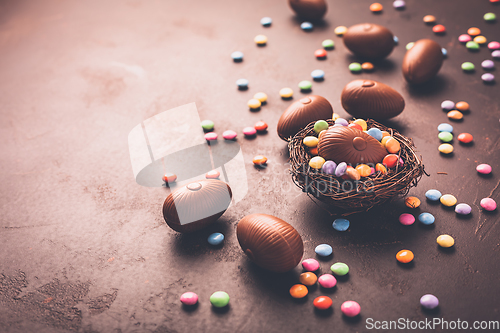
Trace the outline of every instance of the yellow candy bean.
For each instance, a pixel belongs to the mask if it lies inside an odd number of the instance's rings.
[[[265,35],[258,35],[254,38],[254,42],[259,45],[263,45],[267,43],[268,39]]]
[[[438,236],[437,241],[438,245],[445,248],[448,248],[454,245],[454,239],[449,235],[445,234]]]
[[[438,148],[439,151],[444,154],[449,154],[453,152],[453,146],[447,143],[443,143],[445,144],[441,144]]]
[[[445,194],[440,197],[440,201],[444,206],[448,206],[449,207],[454,206],[457,202],[457,200],[453,195],[449,194]]]
[[[360,164],[354,169],[359,173],[361,177],[366,177],[370,175],[371,173],[371,169],[368,165],[364,164]]]
[[[313,136],[308,136],[303,139],[303,144],[309,148],[316,147],[319,141],[318,138],[317,138]]]
[[[247,103],[248,106],[252,109],[257,109],[261,106],[261,102],[259,100],[255,99],[250,99]]]
[[[325,162],[324,158],[323,158],[319,156],[314,156],[309,162],[309,166],[314,169],[321,169],[321,168]]]
[[[293,90],[290,88],[282,88],[279,93],[282,98],[289,98],[293,96]]]
[[[259,92],[257,93],[252,97],[257,100],[258,100],[262,103],[266,102],[267,100],[267,96],[266,94],[262,92]]]

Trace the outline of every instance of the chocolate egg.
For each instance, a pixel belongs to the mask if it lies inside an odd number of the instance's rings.
[[[341,102],[344,109],[353,116],[359,118],[385,119],[394,117],[398,115],[404,110],[405,102],[403,98],[397,91],[385,84],[371,80],[354,80],[345,86],[341,94]]]
[[[421,39],[414,43],[413,47],[407,51],[402,63],[402,71],[405,78],[409,83],[418,84],[423,83],[433,78],[439,71],[443,62],[443,56],[440,45],[435,41],[428,39]]]
[[[343,40],[346,47],[354,54],[362,58],[375,59],[385,58],[391,53],[394,47],[394,37],[391,31],[384,27],[383,26],[371,23],[362,23],[350,27],[344,35]]]
[[[163,207],[163,215],[166,222],[173,230],[183,233],[193,232],[201,229],[215,222],[226,210],[231,202],[232,194],[231,188],[223,181],[212,179],[207,179],[193,182],[176,190],[169,195],[164,202]]]
[[[315,95],[311,95],[301,99],[298,101],[291,104],[281,116],[278,122],[277,131],[280,138],[286,141],[293,136],[312,121],[331,119],[333,113],[333,109],[330,103],[323,97]]]
[[[338,163],[345,162],[354,166],[360,163],[378,163],[382,161],[387,152],[380,142],[366,133],[355,128],[339,126],[329,128],[321,137],[318,144],[318,151],[320,156],[327,160],[332,160]]]
[[[325,14],[327,10],[327,4],[325,0],[289,0],[289,4],[293,11],[300,17],[307,20],[318,20],[322,19]]]
[[[237,238],[242,249],[249,258],[258,265],[268,270],[276,272],[285,272],[290,270],[297,266],[303,255],[304,250],[302,238],[298,232],[288,223],[274,216],[263,214],[253,214],[246,216],[240,220],[237,226]]]

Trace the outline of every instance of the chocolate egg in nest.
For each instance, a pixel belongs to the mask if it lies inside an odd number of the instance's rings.
[[[340,126],[335,127],[331,127],[321,135],[318,145],[318,154],[326,160],[331,160],[338,163],[343,162],[354,165],[361,163],[371,163],[375,164],[381,162],[384,157],[387,153],[386,149],[381,144],[381,143],[366,133],[355,128]]]

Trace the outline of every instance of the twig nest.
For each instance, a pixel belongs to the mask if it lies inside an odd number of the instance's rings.
[[[299,100],[290,105],[281,116],[278,122],[277,131],[280,138],[287,141],[303,128],[313,121],[331,119],[333,113],[333,109],[329,101],[324,98],[324,97],[316,95],[310,95]]]
[[[443,56],[440,45],[435,41],[428,39],[421,39],[414,43],[413,47],[407,51],[402,64],[402,71],[405,78],[409,83],[418,84],[426,82],[436,76],[442,66],[443,60]]]
[[[285,272],[290,270],[297,266],[303,255],[304,248],[302,239],[299,233],[288,223],[272,215],[260,214],[254,214],[243,217],[239,222],[237,226],[237,235],[238,241],[242,249],[251,260],[258,265],[268,270],[276,272]]]
[[[386,149],[376,139],[364,132],[352,127],[330,127],[321,137],[318,144],[318,151],[320,156],[327,160],[332,160],[338,163],[343,162],[355,165],[361,163],[371,163],[375,164],[381,161],[387,153]]]
[[[314,21],[322,19],[325,14],[327,10],[327,4],[325,0],[289,0],[289,4],[293,11],[300,17],[304,19]]]
[[[341,94],[341,102],[344,109],[353,116],[359,118],[386,119],[394,117],[398,115],[404,110],[405,102],[401,94],[394,89],[387,85],[373,80],[354,80],[347,84],[344,88]]]
[[[343,40],[346,47],[355,55],[363,58],[372,59],[379,59],[387,57],[392,51],[394,47],[394,36],[390,30],[380,25],[371,23],[364,23],[360,24],[354,25],[347,29],[346,33],[344,35]]]
[[[165,200],[163,206],[163,216],[168,226],[174,230],[183,233],[193,232],[202,229],[215,222],[226,210],[231,202],[232,194],[230,186],[222,181],[214,179],[208,179],[193,182],[174,191]]]

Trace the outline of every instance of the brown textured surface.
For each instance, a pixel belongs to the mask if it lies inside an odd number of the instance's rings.
[[[332,160],[337,163],[346,162],[354,167],[360,163],[380,163],[384,156],[388,154],[385,148],[375,139],[364,132],[354,128],[335,126],[328,129],[321,137],[318,144],[318,153],[326,160]],[[361,146],[360,141],[363,140],[366,144]]]
[[[371,80],[354,80],[346,85],[342,91],[341,96],[341,102],[344,109],[353,116],[359,118],[387,119],[397,116],[404,110],[405,102],[401,94],[386,84]]]
[[[392,52],[394,45],[393,35],[391,31],[385,27],[374,23],[363,23],[350,26],[344,35],[343,40],[346,47],[357,56],[368,59],[378,59],[387,57]]]
[[[302,239],[299,233],[288,223],[274,216],[263,214],[252,214],[246,216],[239,221],[237,227],[237,238],[242,249],[249,258],[258,265],[268,270],[275,272],[286,272],[296,267],[302,258],[304,249]]]
[[[314,21],[320,20],[325,14],[327,10],[327,4],[325,0],[288,0],[290,6],[295,13],[301,18]]]
[[[321,120],[325,120],[331,118],[333,114],[333,109],[329,101],[322,96],[314,95],[303,97],[289,106],[281,116],[278,122],[277,131],[280,138],[287,140],[312,121]]]
[[[422,39],[417,41],[416,41],[412,48],[407,51],[402,63],[402,71],[405,78],[409,83],[420,84],[428,81],[437,75],[442,65],[444,57],[441,50],[441,46],[435,41],[428,39]]]
[[[499,12],[500,8],[485,1],[408,0],[404,12],[392,9],[392,1],[384,2],[384,13],[376,16],[367,9],[372,1],[329,0],[323,26],[316,26],[312,34],[303,32],[287,1],[99,0],[73,1],[49,0],[0,0],[1,173],[0,266],[0,333],[130,332],[167,333],[200,332],[215,333],[254,332],[366,332],[365,318],[384,320],[440,318],[447,320],[498,320],[500,286],[498,264],[500,229],[500,212],[483,212],[478,202],[488,195],[500,203],[499,169],[500,134],[499,130],[498,75],[496,86],[481,83],[479,64],[491,54],[485,47],[472,54],[456,38],[476,23],[488,39],[499,40],[499,22],[488,24],[481,19],[485,12]],[[360,77],[386,83],[401,93],[407,102],[403,114],[383,123],[414,140],[428,173],[410,193],[423,201],[415,211],[399,200],[347,218],[352,222],[347,232],[334,231],[331,217],[290,181],[287,144],[274,133],[279,117],[290,104],[304,96],[295,86],[317,67],[326,71],[324,82],[313,82],[313,93],[327,98],[340,116],[348,118],[340,103],[340,93],[347,83]],[[215,223],[197,233],[181,234],[167,227],[160,209],[171,188],[146,188],[134,183],[126,137],[134,126],[155,114],[194,101],[202,119],[213,119],[220,140],[224,129],[237,130],[248,178],[248,195],[225,212]],[[304,258],[315,257],[314,246],[326,242],[334,247],[334,258],[320,262],[320,274],[329,272],[330,265],[339,260],[348,264],[351,272],[331,290],[313,289],[304,302],[292,300],[288,291],[302,272],[300,265],[286,274],[274,274],[253,264],[241,250],[236,237],[236,224],[243,216],[255,213],[271,214],[291,223],[304,239]],[[332,30],[339,25],[348,26],[362,22],[383,24],[399,37],[400,43],[373,73],[351,74],[347,68],[353,57]],[[409,85],[400,73],[406,43],[429,37],[448,49],[448,55],[438,75],[423,86]],[[467,132],[475,136],[473,145],[454,144],[453,156],[439,156],[436,125],[449,120],[439,106],[444,99],[468,101],[471,110],[462,122],[453,123],[456,133]],[[472,215],[462,218],[443,205],[426,202],[424,193],[433,187],[471,205]],[[402,226],[397,220],[401,213],[431,212],[437,219],[433,226]],[[209,304],[210,294],[221,289],[231,295],[230,308],[216,312]],[[342,300],[357,300],[363,311],[358,321],[345,318],[339,309]],[[261,120],[269,124],[269,132],[247,141],[240,130]],[[426,313],[417,302],[424,293],[434,293],[441,302],[439,312]],[[330,291],[334,302],[332,312],[318,313],[312,305],[314,298]],[[259,90],[268,94],[268,103],[258,112],[248,112],[247,102]],[[430,12],[448,29],[444,36],[436,36],[421,18]],[[196,292],[201,299],[197,309],[186,310],[178,300],[184,291]],[[393,256],[404,247],[415,252],[415,265],[401,267]],[[328,38],[335,40],[335,47],[321,63],[312,54]],[[456,242],[454,249],[438,249],[435,239],[441,234],[451,234]],[[214,249],[206,240],[213,231],[225,234],[224,246]],[[260,153],[270,158],[268,169],[255,169],[250,160]],[[475,174],[476,161],[490,164],[494,170],[488,178]],[[285,86],[295,89],[293,100],[282,100],[277,92]],[[252,40],[259,33],[270,37],[267,47],[257,47]],[[476,64],[476,73],[467,75],[459,67],[466,60]],[[248,91],[237,91],[235,80],[246,77],[250,82]],[[243,63],[233,63],[229,55],[237,49],[245,54]],[[273,27],[263,28],[258,21],[265,16],[273,17]],[[98,299],[110,300],[93,316]]]
[[[168,195],[163,204],[163,215],[166,222],[171,228],[179,232],[187,233],[197,231],[204,228],[213,223],[223,214],[228,207],[231,201],[232,193],[229,185],[222,181],[214,179],[207,179],[194,182],[180,188]],[[185,222],[181,225],[179,215]]]

